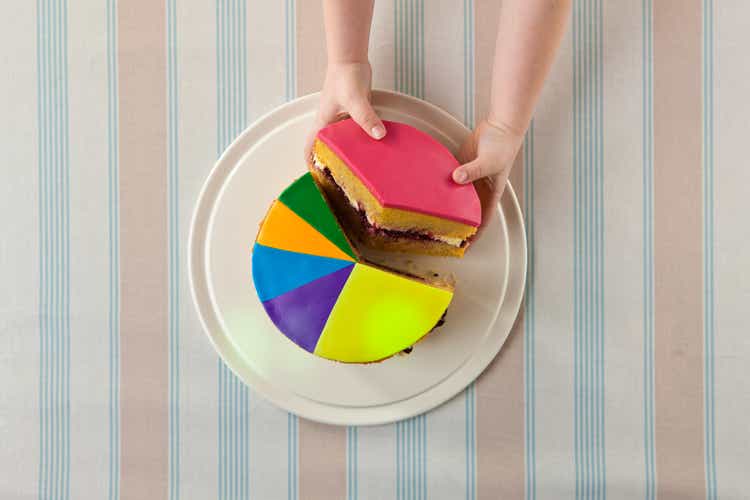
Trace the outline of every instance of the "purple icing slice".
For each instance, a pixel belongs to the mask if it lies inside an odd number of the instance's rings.
[[[331,311],[354,266],[354,264],[324,276],[267,301],[262,302],[268,315],[281,332],[298,345],[308,351],[313,352]]]

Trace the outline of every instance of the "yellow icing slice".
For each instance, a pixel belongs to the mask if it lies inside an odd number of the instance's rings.
[[[337,361],[363,363],[381,360],[401,351],[414,344],[434,327],[452,300],[452,292],[365,265],[357,263],[333,308],[314,351],[319,356]]]
[[[268,247],[301,253],[350,261],[355,260],[281,202],[275,201],[269,211],[257,237],[257,242]]]

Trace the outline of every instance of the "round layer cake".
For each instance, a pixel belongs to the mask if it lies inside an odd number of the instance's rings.
[[[305,350],[323,358],[348,363],[368,363],[383,360],[412,346],[439,324],[453,296],[452,286],[384,269],[361,260],[349,242],[311,175],[307,173],[289,186],[272,205],[261,226],[252,254],[252,274],[256,291],[270,319],[287,338]]]

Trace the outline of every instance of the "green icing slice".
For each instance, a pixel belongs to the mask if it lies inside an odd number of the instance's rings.
[[[343,251],[355,259],[358,259],[343,233],[335,217],[331,211],[309,172],[292,183],[279,197],[281,202],[312,226]]]

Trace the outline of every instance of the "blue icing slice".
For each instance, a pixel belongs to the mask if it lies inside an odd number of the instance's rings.
[[[276,249],[256,243],[253,248],[252,263],[252,271],[253,279],[257,293],[261,301],[267,301],[317,279],[351,265],[351,261],[311,255]]]

